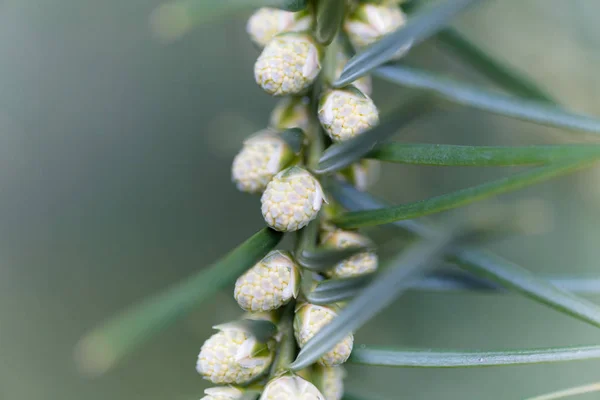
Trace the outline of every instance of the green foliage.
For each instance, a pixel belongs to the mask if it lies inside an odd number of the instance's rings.
[[[597,326],[600,321],[600,308],[594,304],[556,287],[547,280],[541,279],[525,269],[490,252],[474,249],[458,249],[451,250],[449,256],[459,267],[507,288],[515,290],[536,301],[540,302],[568,315]],[[363,209],[385,207],[386,204],[365,193],[360,192],[348,185],[338,184],[330,184],[329,190],[333,197],[347,209]],[[435,237],[436,228],[414,221],[396,221],[393,226],[422,237]]]
[[[474,276],[470,273],[453,270],[448,271],[439,271],[430,275],[415,283],[414,290],[449,292],[475,291],[482,292],[509,293],[501,285],[493,283],[489,280]],[[541,280],[570,293],[580,294],[595,295],[600,293],[600,277],[596,276],[585,276],[553,275],[543,276],[539,275]]]
[[[432,266],[439,255],[452,244],[455,237],[451,233],[438,234],[431,240],[425,240],[417,243],[402,252],[389,262],[389,267],[347,305],[336,318],[317,333],[302,349],[297,358],[289,367],[293,370],[300,370],[312,364],[322,355],[333,348],[336,344],[350,333],[361,327],[365,323],[393,301],[403,292],[411,286],[411,282],[422,276]]]
[[[312,290],[305,294],[306,299],[312,304],[325,305],[347,300],[351,299],[361,292],[373,279],[373,274],[366,275],[339,279],[329,279],[318,283]]]
[[[600,307],[574,293],[600,293],[600,277],[543,277],[478,247],[479,241],[490,238],[499,222],[491,216],[492,225],[470,220],[438,227],[413,219],[458,208],[488,198],[520,189],[591,166],[600,159],[600,145],[551,145],[518,147],[468,146],[384,142],[400,129],[434,109],[433,94],[451,103],[555,128],[594,134],[600,133],[600,119],[565,111],[541,88],[529,78],[497,60],[456,31],[447,27],[455,17],[481,1],[475,0],[448,0],[412,15],[406,25],[390,33],[351,58],[336,81],[330,84],[336,66],[340,31],[347,13],[347,0],[264,0],[220,2],[177,0],[159,8],[153,17],[155,32],[165,39],[178,38],[195,24],[250,6],[269,6],[291,11],[307,9],[314,18],[311,34],[323,48],[323,69],[307,97],[311,114],[304,132],[292,125],[282,134],[306,167],[316,174],[332,204],[327,213],[312,205],[316,218],[297,234],[293,258],[301,267],[300,284],[305,301],[318,305],[336,305],[348,301],[334,319],[323,327],[303,345],[298,354],[292,330],[295,299],[269,321],[249,319],[234,322],[264,341],[276,335],[279,339],[276,361],[270,376],[307,368],[408,290],[516,292],[565,314],[600,328]],[[158,295],[132,307],[84,337],[78,347],[78,357],[84,368],[96,373],[105,371],[143,342],[231,283],[278,244],[284,234],[265,228],[210,267]],[[366,158],[403,164],[482,167],[497,166],[540,166],[510,176],[421,201],[391,206],[356,188],[332,175]],[[341,143],[331,144],[325,136],[316,116],[321,93],[328,89],[345,87],[369,73],[399,86],[404,101],[376,128]],[[472,351],[388,348],[357,346],[348,360],[356,364],[401,367],[475,367],[571,361],[600,358],[600,346],[492,351]],[[341,262],[375,249],[358,245],[334,249],[317,245],[329,228],[321,222],[346,230],[389,224],[414,238],[414,242],[400,248],[379,272],[326,280],[323,273]],[[511,94],[505,94],[463,83],[419,69],[400,64],[386,64],[403,48],[417,45],[431,36],[456,58]],[[456,265],[452,271],[435,269],[442,260]],[[405,95],[404,86],[426,92],[415,96]],[[559,398],[550,394],[537,399]],[[347,393],[345,399],[359,399]]]
[[[424,71],[401,65],[389,65],[377,69],[375,74],[380,77],[403,86],[430,91],[445,98],[451,102],[471,107],[496,114],[544,125],[581,132],[587,132],[596,134],[600,133],[600,119],[575,114],[565,111],[558,107],[548,104],[501,94],[478,88],[474,86],[462,83]]]
[[[600,358],[600,346],[557,347],[542,349],[528,349],[493,351],[475,351],[387,348],[359,345],[353,352],[349,362],[357,364],[393,367],[427,367],[440,368],[469,367],[502,366],[543,363],[549,363],[596,359]]]
[[[320,44],[329,45],[335,38],[341,26],[345,13],[346,0],[329,0],[327,1],[321,1],[317,3],[315,15],[316,26],[315,27],[315,37]]]
[[[82,368],[92,374],[103,373],[131,351],[158,332],[185,315],[227,285],[233,283],[238,276],[268,253],[280,241],[282,234],[267,228],[264,228],[210,267],[202,270],[193,276],[157,295],[132,306],[83,337],[78,346],[78,360]]]
[[[562,175],[578,170],[596,162],[597,158],[586,157],[581,160],[558,163],[530,170],[504,178],[436,197],[403,205],[373,210],[351,212],[342,214],[334,219],[335,223],[341,227],[348,229],[385,224],[396,221],[424,216],[462,206],[500,194],[520,189]]]
[[[566,314],[596,326],[600,328],[600,308],[593,303],[564,291],[556,287],[549,282],[539,278],[529,271],[513,263],[486,251],[466,249],[455,251],[454,259],[460,267],[474,274],[488,279],[505,287],[518,292],[534,300],[538,301]]]
[[[513,166],[545,164],[584,157],[594,157],[600,155],[600,146],[591,144],[581,145],[559,145],[514,147],[492,146],[466,146],[435,144],[385,143],[378,146],[365,157],[382,161],[406,164],[441,166],[471,166],[475,167],[496,166]]]
[[[325,248],[310,250],[305,250],[295,257],[300,265],[310,270],[318,272],[322,272],[327,270],[337,263],[359,253],[370,250],[369,248],[365,247],[356,246],[354,247],[350,247],[343,249],[323,249]]]

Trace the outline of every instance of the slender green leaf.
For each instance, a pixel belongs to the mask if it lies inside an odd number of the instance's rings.
[[[243,10],[250,10],[260,7],[271,7],[278,8],[290,11],[299,11],[305,8],[307,4],[307,0],[217,0],[213,1],[203,0],[173,0],[164,3],[157,7],[151,15],[150,22],[152,32],[160,39],[166,41],[172,41],[181,38],[195,27],[201,24],[214,21],[236,12]]]
[[[592,156],[600,156],[600,145],[589,144],[581,145],[550,145],[517,147],[513,146],[468,146],[433,144],[384,143],[375,148],[367,157],[384,161],[405,164],[430,165],[437,166],[508,166],[531,165],[544,164]]]
[[[457,271],[439,271],[430,275],[415,283],[411,289],[429,291],[454,292],[471,291],[494,292],[506,292],[506,289],[494,282],[475,276],[469,272]],[[573,293],[591,295],[596,295],[600,294],[600,277],[596,276],[574,276],[542,275],[537,278],[548,282],[557,287],[565,291]]]
[[[451,20],[469,7],[482,0],[448,0],[442,4],[427,11],[416,15],[404,26],[373,44],[357,54],[347,63],[338,80],[334,83],[334,87],[342,87],[347,85],[393,58],[399,50],[407,46],[416,45],[449,24]]]
[[[428,72],[401,65],[389,65],[377,69],[375,75],[403,86],[430,91],[445,98],[449,101],[489,112],[534,123],[581,132],[600,133],[600,120],[592,117],[569,112],[559,107],[543,103],[498,93],[460,82]]]
[[[557,310],[594,325],[600,328],[600,307],[593,303],[569,293],[554,286],[549,282],[541,279],[531,272],[517,265],[489,252],[466,248],[461,250],[453,250],[453,258],[458,266],[474,274],[499,284],[506,288],[511,289],[537,301],[552,307]]]
[[[600,382],[591,384],[578,386],[553,392],[538,396],[532,397],[525,400],[552,400],[561,399],[578,395],[587,394],[596,392],[600,392]]]
[[[336,179],[331,179],[327,181],[327,191],[342,207],[349,211],[370,210],[388,207],[390,205],[365,192],[360,191],[350,184]],[[436,234],[436,229],[432,226],[424,222],[421,218],[419,221],[407,220],[395,221],[393,225],[407,232],[423,237],[429,237]]]
[[[293,370],[300,370],[315,362],[321,355],[330,350],[341,340],[349,334],[357,329],[396,299],[400,294],[411,286],[412,281],[424,275],[444,249],[452,242],[453,236],[448,234],[438,235],[434,239],[420,241],[408,248],[389,262],[390,268],[385,269],[376,279],[357,296],[328,324],[306,343],[295,360],[289,367]]]
[[[421,116],[426,114],[432,109],[432,105],[428,98],[418,98],[402,107],[385,123],[368,132],[362,134],[342,143],[332,145],[324,152],[319,161],[318,166],[312,170],[318,174],[323,174],[333,172],[343,168],[357,161],[370,152],[377,143],[385,140],[392,135],[398,132],[399,128],[407,125]]]
[[[426,349],[407,349],[381,348],[362,345],[357,345],[350,356],[349,362],[356,364],[396,367],[429,367],[440,368],[463,367],[503,366],[512,365],[546,363],[574,361],[600,358],[600,346],[558,347],[552,348],[491,351],[436,350]]]
[[[296,258],[299,264],[308,269],[318,272],[322,272],[331,268],[336,264],[354,255],[367,251],[374,250],[372,248],[361,246],[355,246],[342,249],[336,249],[322,248],[311,250],[305,250],[299,253]]]
[[[452,51],[451,52],[465,63],[471,66],[480,73],[494,83],[518,96],[549,103],[557,103],[549,94],[530,79],[513,68],[490,55],[471,42],[464,36],[454,29],[448,28],[438,33],[435,38],[445,47]]]
[[[348,229],[385,224],[401,220],[410,219],[432,214],[459,207],[497,195],[520,189],[562,175],[590,166],[598,159],[588,157],[581,160],[558,163],[533,169],[479,185],[424,200],[387,208],[344,213],[334,218],[334,223],[343,228]]]
[[[282,233],[266,228],[254,235],[210,267],[202,270],[180,283],[155,296],[134,305],[99,327],[86,334],[78,344],[76,354],[80,367],[87,372],[94,374],[103,373],[115,364],[127,354],[157,333],[188,313],[203,301],[211,297],[218,291],[235,281],[237,277],[267,254],[281,239]]]
[[[518,292],[549,307],[595,326],[600,326],[600,307],[586,300],[575,296],[554,286],[549,282],[534,275],[525,269],[490,252],[460,248],[453,251],[453,257],[459,266],[486,279]],[[340,182],[329,182],[329,189],[332,196],[344,207],[348,209],[357,209],[379,207],[386,207],[385,203],[366,193],[358,191],[350,185]],[[435,228],[427,224],[415,221],[396,221],[394,226],[422,237],[430,237],[435,234]]]
[[[361,276],[341,279],[329,279],[318,283],[314,289],[305,295],[307,301],[313,304],[323,305],[330,304],[350,299],[354,297],[364,289],[373,279],[375,275],[369,274]]]
[[[329,0],[317,2],[315,16],[315,37],[320,44],[328,45],[332,42],[341,26],[345,13],[346,0]]]

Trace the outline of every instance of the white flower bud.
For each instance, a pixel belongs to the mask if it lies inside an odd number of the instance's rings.
[[[273,128],[281,130],[293,128],[297,127],[303,130],[303,132],[307,132],[310,124],[310,113],[308,99],[304,97],[285,97],[279,101],[273,110],[270,116],[270,124]]]
[[[294,333],[300,349],[320,330],[337,316],[336,312],[332,308],[325,306],[321,306],[308,303],[298,305],[294,319]],[[349,334],[331,350],[323,355],[318,361],[319,364],[326,366],[333,366],[342,364],[347,360],[351,353],[353,345],[353,335]]]
[[[370,75],[364,75],[363,77],[359,78],[351,84],[366,95],[370,96],[372,92],[372,81]],[[348,61],[348,59],[343,53],[339,53],[337,57],[337,62],[335,75],[337,80],[339,78],[345,66]]]
[[[299,94],[305,91],[314,81],[321,69],[319,48],[314,40],[310,35],[302,33],[285,33],[276,36],[267,44],[254,66],[254,74],[256,82],[268,93],[277,96]]]
[[[345,278],[358,276],[377,271],[378,265],[378,256],[373,252],[363,252],[354,255],[336,264],[333,269],[325,272],[326,276],[333,278]],[[326,235],[322,243],[326,247],[338,249],[342,249],[355,246],[360,246],[373,247],[373,243],[366,237],[357,233],[349,231],[337,230],[327,235]]]
[[[267,383],[259,400],[325,400],[325,398],[321,392],[310,382],[298,376],[289,376],[285,375],[274,379]]]
[[[294,153],[281,136],[270,130],[263,130],[246,140],[241,151],[235,156],[232,167],[232,179],[239,190],[251,193],[259,193],[263,191],[269,182],[278,172],[292,161],[294,157]]]
[[[406,23],[406,16],[397,6],[391,5],[380,5],[368,3],[364,3],[359,5],[355,11],[344,21],[344,28],[350,41],[356,50],[360,50],[369,45],[378,41],[386,35],[391,33],[398,29]],[[410,47],[410,44],[399,50],[395,57],[397,59],[406,53]]]
[[[371,98],[351,86],[344,89],[329,90],[320,100],[319,105],[318,116],[322,126],[333,141],[338,142],[345,141],[365,132],[376,126],[379,122],[378,111]]]
[[[277,174],[268,184],[261,198],[262,205],[261,210],[267,224],[274,229],[280,231],[295,231],[301,229],[317,216],[324,199],[324,194],[319,181],[303,168],[297,167],[291,167]]]
[[[249,19],[246,26],[246,29],[252,41],[260,47],[264,47],[277,35],[284,32],[298,32],[310,29],[312,20],[309,14],[305,12],[292,12],[274,8],[264,7],[258,9]]]
[[[266,343],[260,343],[250,332],[231,323],[216,327],[219,331],[208,339],[203,345],[199,354],[196,366],[197,371],[205,378],[216,384],[245,384],[261,376],[267,371],[273,360],[274,354],[272,342]]]
[[[381,166],[380,161],[368,159],[363,159],[353,164],[341,171],[338,175],[341,178],[348,181],[360,191],[364,191],[371,187],[379,178],[381,170]]]
[[[259,262],[237,279],[234,291],[234,296],[240,307],[245,310],[258,312],[274,310],[289,302],[292,297],[296,298],[298,294],[300,281],[300,271],[298,266],[293,260],[291,255],[287,252],[276,250],[270,252]]]
[[[324,396],[326,400],[341,400],[344,393],[344,380],[346,373],[342,366],[328,367],[317,365],[315,365],[314,378],[314,382]]]
[[[205,396],[199,400],[239,400],[243,399],[244,393],[240,389],[230,386],[222,386],[218,387],[208,388],[204,390]]]

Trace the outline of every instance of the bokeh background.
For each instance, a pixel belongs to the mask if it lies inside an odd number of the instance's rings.
[[[196,355],[211,325],[240,315],[230,291],[223,292],[133,354],[125,362],[101,378],[90,379],[79,374],[73,361],[73,346],[85,331],[132,303],[167,287],[204,267],[262,227],[258,198],[237,192],[230,182],[230,164],[244,137],[265,125],[274,100],[262,92],[253,81],[252,66],[258,54],[244,32],[249,10],[211,19],[177,40],[167,43],[154,36],[147,21],[160,0],[47,1],[37,0],[5,0],[0,3],[0,399],[15,400],[39,399],[199,399],[206,384],[194,371]],[[600,6],[597,0],[490,0],[457,20],[455,26],[499,59],[532,76],[569,109],[600,116],[600,26],[597,22]],[[442,294],[410,292],[356,334],[356,342],[428,347],[493,349],[600,343],[598,330],[515,295]],[[348,387],[370,399],[520,399],[547,391],[600,380],[597,361],[552,365],[456,370],[349,367]],[[540,235],[503,241],[491,247],[502,255],[533,270],[546,273],[598,273],[600,170],[596,169],[559,179],[503,198],[541,198],[549,210],[549,229]],[[530,144],[580,140],[579,136],[461,108],[445,108],[398,132],[398,141],[462,144]],[[387,166],[374,192],[396,203],[426,198],[506,174],[511,170]],[[453,72],[472,82],[484,82],[430,45],[422,45],[410,56],[418,66]],[[406,89],[376,82],[374,100],[380,104],[406,95]]]

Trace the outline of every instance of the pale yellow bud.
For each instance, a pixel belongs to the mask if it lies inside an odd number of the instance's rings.
[[[311,86],[321,69],[320,52],[316,42],[310,35],[303,33],[285,33],[276,36],[267,44],[254,66],[254,74],[256,82],[268,93],[277,96],[299,94],[304,92]]]
[[[260,400],[325,400],[325,398],[321,392],[310,382],[298,376],[290,376],[286,375],[274,379],[269,382],[264,389],[260,398]]]
[[[263,191],[269,182],[278,172],[292,161],[294,157],[294,153],[283,139],[273,131],[265,130],[258,133],[245,141],[242,150],[238,153],[234,159],[232,167],[232,179],[239,190],[251,193],[259,193]]]
[[[372,93],[372,81],[370,75],[365,75],[352,82],[352,85],[366,95],[370,96]],[[336,79],[339,78],[345,66],[348,61],[348,59],[343,53],[339,53],[337,57],[337,62],[335,75]]]
[[[338,176],[345,180],[349,181],[353,185],[360,191],[364,191],[371,187],[379,178],[381,170],[380,161],[368,159],[363,159],[358,162],[351,165],[340,172]]]
[[[298,32],[308,30],[311,25],[311,18],[309,14],[305,12],[291,12],[275,8],[264,7],[257,10],[249,19],[246,26],[246,29],[251,39],[257,46],[262,47],[266,45],[277,35],[284,32]]]
[[[321,306],[308,303],[298,305],[294,319],[294,333],[299,346],[302,348],[312,337],[335,318],[337,314],[332,308],[325,306]],[[326,366],[333,366],[342,364],[347,360],[351,353],[353,345],[353,335],[349,334],[331,350],[323,355],[318,361],[319,364]]]
[[[358,50],[378,41],[385,36],[395,31],[401,27],[406,23],[406,15],[396,6],[384,4],[380,5],[368,3],[364,3],[359,5],[356,9],[344,22],[344,28],[352,45]],[[411,45],[409,45],[398,51],[395,58],[399,58],[407,52]]]
[[[238,329],[232,324],[226,324],[215,334],[210,337],[203,345],[199,354],[196,366],[197,371],[205,378],[216,384],[245,384],[257,378],[266,373],[273,360],[274,354],[271,342],[266,344],[260,343],[251,333],[244,329]]]
[[[243,399],[244,393],[240,389],[230,386],[222,386],[220,387],[208,388],[204,390],[205,396],[199,400],[239,400]]]
[[[273,110],[270,116],[270,124],[273,128],[281,130],[298,127],[307,133],[310,122],[310,113],[308,99],[304,97],[285,97],[279,101]]]
[[[300,279],[300,273],[299,266],[294,262],[290,253],[282,251],[277,250],[272,251],[259,262],[240,277],[236,282],[234,292],[234,296],[240,307],[245,310],[258,312],[274,310],[289,302],[293,298],[297,297],[299,289]]]
[[[338,263],[330,270],[324,273],[331,278],[344,278],[353,277],[375,272],[378,266],[378,256],[373,252],[363,252],[354,255]],[[349,231],[337,230],[326,235],[322,244],[326,247],[338,249],[342,249],[350,247],[373,247],[373,243],[366,237],[357,233]]]
[[[341,400],[344,393],[344,380],[346,373],[342,366],[328,367],[317,365],[314,366],[314,382],[324,396],[326,400]]]
[[[379,122],[379,118],[378,111],[371,98],[352,87],[344,89],[329,90],[322,98],[319,103],[318,117],[324,129],[334,142],[338,142],[345,141],[365,132],[376,126]]]
[[[324,194],[319,181],[303,168],[297,167],[292,167],[278,173],[268,184],[261,198],[262,205],[261,210],[267,224],[274,229],[280,231],[295,231],[302,228],[315,218],[321,208],[324,198]]]

